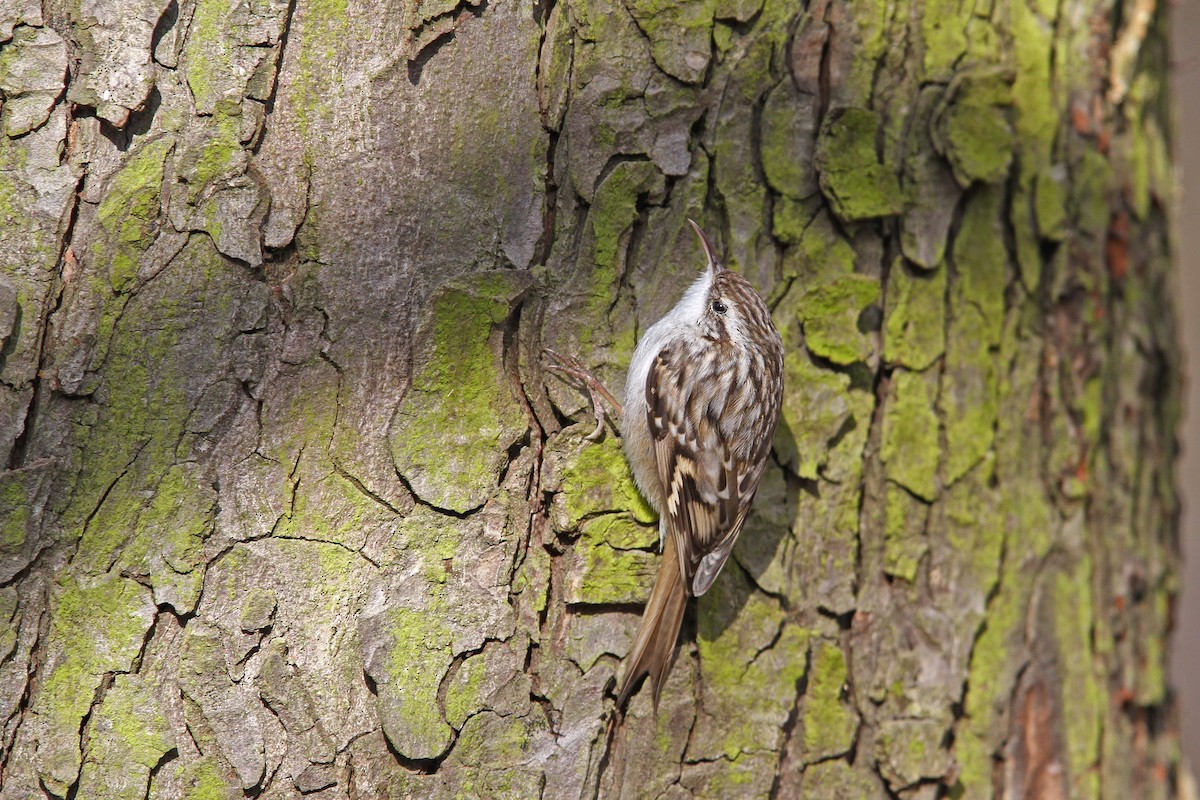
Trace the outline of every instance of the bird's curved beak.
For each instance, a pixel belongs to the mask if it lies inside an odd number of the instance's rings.
[[[700,239],[708,261],[708,268],[715,273],[719,273],[725,269],[716,254],[715,248],[701,227],[693,220],[688,218],[688,222]]]

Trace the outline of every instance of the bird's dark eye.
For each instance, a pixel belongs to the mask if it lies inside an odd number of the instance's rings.
[[[711,305],[713,311],[718,314],[725,314],[728,310],[726,305],[722,301],[718,300],[714,300]]]

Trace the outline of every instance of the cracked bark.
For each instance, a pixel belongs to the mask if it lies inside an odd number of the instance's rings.
[[[1172,469],[1179,385],[1168,282],[1171,181],[1164,106],[1165,12],[1149,0],[896,5],[818,0],[805,8],[767,0],[392,3],[177,0],[86,6],[0,0],[0,551],[0,796],[7,797],[855,797],[1172,797],[1180,777],[1171,696],[1162,676],[1179,560]],[[785,413],[752,519],[713,591],[691,605],[657,722],[640,695],[617,731],[611,689],[658,561],[656,520],[634,488],[612,429],[596,444],[584,395],[543,369],[541,347],[577,354],[617,388],[637,336],[672,304],[703,261],[684,220],[701,220],[734,266],[765,293],[788,347]]]

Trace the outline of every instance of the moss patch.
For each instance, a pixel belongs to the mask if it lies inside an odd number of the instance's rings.
[[[24,545],[28,533],[27,528],[31,518],[31,505],[27,483],[29,473],[15,470],[7,470],[0,474],[0,552],[6,555],[18,553]]]
[[[619,442],[615,437],[606,437],[603,441],[596,443],[584,442],[562,468],[562,497],[566,518],[560,527],[564,530],[573,529],[585,518],[610,512],[628,512],[636,522],[647,524],[657,522],[658,515],[639,492]]]
[[[389,612],[387,624],[391,638],[387,667],[388,681],[378,684],[378,703],[384,732],[397,750],[411,758],[425,759],[439,756],[450,745],[453,733],[443,716],[438,703],[439,676],[444,675],[451,664],[451,632],[441,621],[440,614],[399,608]]]
[[[160,210],[165,162],[174,147],[174,136],[163,136],[136,149],[121,169],[112,176],[106,192],[97,209],[97,219],[107,236],[96,239],[91,247],[98,263],[108,262],[111,288],[116,292],[126,291],[137,277],[137,260],[154,239]]]
[[[804,295],[801,301],[805,340],[810,351],[837,364],[845,365],[869,359],[873,351],[872,337],[861,324],[865,311],[879,302],[880,288],[878,280],[864,275],[848,274],[812,287]]]
[[[154,687],[139,676],[119,674],[98,708],[93,711],[79,792],[83,796],[140,799],[145,796],[150,773],[165,753],[175,746],[170,726],[154,693]]]
[[[946,157],[959,184],[965,188],[973,182],[995,183],[1003,180],[1011,165],[1015,142],[1009,115],[1012,102],[1012,73],[993,68],[965,72],[948,87],[945,98],[936,110],[931,131],[935,148]]]
[[[202,757],[194,761],[187,762],[180,770],[179,784],[183,792],[181,800],[232,800],[243,797],[241,787],[219,765],[214,757]]]
[[[935,408],[937,375],[916,373],[898,368],[893,375],[883,421],[881,457],[887,468],[887,476],[922,499],[932,501],[938,493],[937,473],[941,455],[939,436],[939,421]]]
[[[61,580],[52,602],[50,634],[47,646],[50,657],[45,666],[47,678],[33,700],[32,712],[46,724],[39,745],[40,775],[47,785],[64,796],[68,786],[75,781],[80,769],[79,734],[81,722],[90,709],[94,694],[105,673],[129,671],[155,615],[155,607],[148,591],[133,581],[106,575],[97,582],[85,585],[68,576]]]
[[[784,362],[784,381],[785,391],[780,424],[775,436],[774,449],[782,463],[802,478],[815,479],[828,456],[828,446],[848,422],[852,411],[849,376],[816,367],[804,351],[788,350]]]
[[[761,127],[760,156],[764,175],[771,188],[794,201],[814,194],[818,189],[812,163],[815,136],[814,123],[817,109],[811,99],[802,98],[792,80],[783,80],[773,88],[767,97],[762,110]]]
[[[628,604],[644,602],[652,587],[659,560],[657,555],[643,551],[618,550],[585,534],[574,544],[568,564],[563,599],[569,603],[600,604]]]
[[[1063,713],[1063,725],[1070,779],[1080,796],[1096,797],[1096,792],[1078,791],[1096,779],[1095,769],[1099,759],[1102,727],[1109,698],[1103,690],[1103,673],[1098,674],[1092,646],[1092,635],[1094,611],[1091,586],[1093,566],[1090,558],[1084,556],[1072,571],[1055,576],[1053,592],[1055,634],[1062,674],[1063,695],[1060,706]]]
[[[512,392],[502,364],[503,327],[529,282],[526,274],[494,272],[477,274],[451,283],[437,292],[430,304],[429,318],[422,324],[411,387],[392,420],[389,442],[396,467],[420,497],[435,506],[462,513],[482,504],[496,484],[496,480],[507,459],[507,449],[527,430],[527,421]]]
[[[803,760],[810,763],[846,753],[852,746],[859,719],[845,693],[848,671],[844,653],[835,642],[821,641],[813,644],[807,691],[804,697],[802,713],[803,735]]]
[[[212,182],[237,176],[244,172],[249,156],[239,141],[240,116],[241,110],[239,104],[223,103],[218,106],[210,123],[202,134],[191,140],[179,155],[177,173],[186,185],[184,196],[188,204],[195,204]],[[212,238],[217,238],[215,231]]]
[[[884,562],[884,570],[889,574],[910,581],[914,580],[920,560],[929,547],[925,537],[925,527],[929,512],[928,506],[915,498],[902,488],[889,483],[886,492],[886,516]]]
[[[703,0],[698,2],[678,3],[671,0],[634,0],[627,5],[629,12],[650,41],[650,49],[655,62],[664,72],[679,80],[690,83],[698,82],[704,75],[711,57],[711,32],[713,24],[714,0]]]
[[[775,600],[754,590],[742,569],[728,564],[710,590],[697,601],[698,623],[697,639],[702,671],[704,708],[723,723],[699,725],[688,747],[690,757],[735,759],[742,753],[777,750],[782,733],[781,728],[795,702],[797,684],[804,672],[810,632],[786,621],[786,615]]]
[[[943,82],[950,79],[958,62],[967,49],[966,28],[975,4],[969,0],[928,0],[920,16],[923,45],[923,81]]]
[[[897,259],[888,274],[886,293],[884,323],[884,358],[889,363],[918,371],[928,368],[943,353],[945,346],[945,309],[946,269],[940,266],[929,272],[915,272],[901,259]]]
[[[816,145],[815,160],[822,192],[839,218],[850,221],[898,214],[903,210],[904,204],[896,170],[881,162],[876,147],[876,139],[881,121],[875,112],[859,108],[849,108],[830,114],[829,120],[823,127]]]

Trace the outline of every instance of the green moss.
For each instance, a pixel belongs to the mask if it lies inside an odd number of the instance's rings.
[[[181,784],[183,791],[182,800],[232,800],[242,797],[241,787],[225,775],[214,758],[203,756],[196,760],[187,762],[182,771]]]
[[[754,589],[741,568],[729,563],[710,590],[697,601],[697,646],[699,650],[705,710],[727,721],[708,745],[705,756],[734,759],[743,753],[777,749],[782,724],[795,703],[796,685],[804,673],[810,631],[789,623],[779,603]]]
[[[1034,177],[1049,165],[1051,152],[1061,113],[1060,104],[1055,98],[1055,83],[1051,68],[1053,53],[1054,25],[1047,21],[1054,17],[1043,17],[1028,3],[1021,2],[1010,5],[1011,39],[1015,61],[1014,79],[1011,95],[1016,113],[1015,126],[1021,149],[1021,168],[1023,176]],[[1056,5],[1056,0],[1049,0],[1051,5]]]
[[[81,722],[90,709],[96,691],[105,673],[129,672],[156,611],[148,591],[131,580],[108,576],[86,586],[65,575],[59,582],[52,601],[49,639],[46,646],[53,659],[47,662],[48,675],[33,700],[33,713],[47,722],[39,747],[42,780],[58,793],[65,795],[67,786],[75,781],[80,769],[79,734]]]
[[[813,143],[812,128],[813,104],[803,103],[791,80],[784,80],[777,84],[768,95],[762,109],[761,124],[760,157],[765,178],[773,189],[792,201],[812,195],[817,189],[811,163]]]
[[[870,421],[876,405],[876,400],[871,387],[865,383],[856,383],[846,396],[850,410],[849,417],[829,442],[825,463],[820,472],[824,479],[834,482],[856,481],[861,477],[863,451],[870,431]],[[854,381],[863,376],[865,372],[857,372]]]
[[[127,541],[136,543],[129,563],[145,563],[141,555],[159,553],[161,535],[169,542],[161,556],[183,569],[186,563],[197,563],[199,540],[206,532],[205,512],[214,509],[211,495],[191,482],[197,479],[183,466],[173,468],[192,408],[183,388],[188,384],[179,355],[198,347],[211,348],[229,335],[233,320],[219,309],[233,305],[238,289],[220,257],[204,237],[194,237],[160,278],[160,290],[142,292],[125,306],[108,345],[102,390],[93,423],[79,428],[82,468],[63,519],[81,541],[73,563],[81,571],[100,573],[108,570]],[[198,298],[204,297],[205,313],[197,312]],[[169,569],[157,574],[170,581]],[[138,528],[144,515],[147,529]]]
[[[805,797],[820,798],[869,798],[886,796],[886,792],[868,766],[851,767],[844,759],[834,759],[810,765],[804,772],[802,785]]]
[[[1151,196],[1156,197],[1165,205],[1169,205],[1172,198],[1177,196],[1176,174],[1167,137],[1155,116],[1149,116],[1144,123],[1143,132],[1146,138],[1147,158],[1148,186]],[[1154,97],[1160,94],[1159,90],[1155,89]],[[1150,210],[1148,203],[1145,211],[1148,215]]]
[[[1040,235],[1047,240],[1060,241],[1067,235],[1067,189],[1065,172],[1060,167],[1038,175],[1035,184],[1035,215]]]
[[[479,654],[467,658],[461,665],[452,682],[448,684],[444,704],[446,722],[456,729],[460,729],[469,717],[483,707],[485,698],[481,694],[487,667],[485,654]]]
[[[97,220],[107,235],[92,244],[93,256],[101,263],[108,262],[110,270],[110,283],[114,292],[126,291],[136,279],[138,258],[154,240],[160,208],[165,160],[174,148],[174,136],[163,136],[136,149],[123,166],[110,180],[106,192],[97,209]]]
[[[734,20],[745,23],[750,20],[762,10],[765,0],[716,0],[714,7],[714,14],[717,19]]]
[[[964,305],[953,311],[953,322],[948,331],[946,357],[937,406],[943,423],[946,443],[943,479],[944,485],[951,485],[982,459],[992,446],[997,415],[995,357],[984,340],[976,334],[987,327],[982,315],[975,305]]]
[[[884,569],[888,574],[911,581],[915,579],[920,560],[929,547],[925,537],[925,527],[929,508],[902,488],[889,483],[886,492],[886,516],[884,562]]]
[[[299,479],[302,485],[290,503],[290,511],[276,528],[275,535],[284,538],[296,537],[339,544],[351,550],[361,549],[367,532],[396,516],[340,474],[327,470],[331,465],[325,460],[305,454]],[[332,441],[337,410],[336,387],[330,386],[327,391],[315,387],[294,396],[289,418],[298,421],[294,429],[305,437],[300,444]]]
[[[188,184],[187,203],[195,203],[210,185],[215,181],[237,175],[244,171],[248,157],[239,140],[240,106],[228,103],[220,103],[217,107],[206,135],[199,145],[189,146],[180,156],[179,175]]]
[[[972,196],[965,206],[959,232],[954,242],[953,257],[956,270],[951,296],[951,314],[969,304],[978,309],[983,325],[981,329],[962,329],[962,333],[969,331],[993,348],[999,344],[1005,311],[1004,293],[1009,279],[1008,253],[1005,247],[1002,219],[1004,198],[1002,189],[990,188]]]
[[[979,483],[974,489],[963,482],[950,494],[958,510],[952,518],[959,520],[956,528],[972,542],[972,562],[976,567],[980,589],[987,592],[995,582],[987,578],[1003,557],[1003,574],[986,611],[986,624],[978,634],[967,673],[964,723],[960,724],[954,750],[960,769],[959,781],[963,799],[990,798],[996,753],[1004,741],[1002,713],[1009,703],[1025,641],[1025,621],[1035,575],[1028,565],[1037,557],[1023,541],[1033,534],[1025,525],[1038,524],[1033,518],[1018,518],[1015,523],[1001,516],[990,522],[977,523],[976,519],[985,476],[978,475]],[[1024,496],[1025,487],[1037,487],[1041,479],[1020,463],[1012,465],[1022,477],[1001,477],[1013,484],[1003,501],[1009,509],[1019,509],[1031,499]],[[1006,530],[1015,532],[1006,538]],[[1047,518],[1041,524],[1050,525]]]
[[[998,68],[986,68],[963,73],[947,88],[947,96],[935,113],[932,130],[935,147],[946,157],[959,184],[965,188],[975,181],[998,183],[1007,175],[1012,162],[1015,140],[1009,117],[1013,94],[1011,73]]]
[[[562,469],[562,491],[567,527],[574,528],[583,519],[597,514],[618,511],[629,512],[637,522],[646,524],[657,522],[657,514],[639,492],[618,440],[607,436],[603,441],[595,444],[585,442]]]
[[[859,553],[859,513],[861,506],[861,457],[857,471],[849,471],[836,483],[822,480],[816,487],[816,496],[802,490],[796,497],[798,508],[792,531],[798,547],[791,553],[793,577],[787,586],[797,588],[802,603],[807,607],[819,607],[840,615],[855,608],[856,583],[855,576]]]
[[[790,251],[784,265],[785,277],[798,279],[778,306],[774,317],[786,344],[799,344],[799,338],[790,336],[785,332],[791,321],[788,316],[794,313],[798,319],[802,310],[799,302],[802,290],[811,285],[855,272],[856,253],[826,212],[819,212],[819,199],[817,205],[808,207],[796,221],[799,232],[797,240],[798,246]]]
[[[846,365],[859,361],[866,361],[873,353],[872,335],[860,325],[865,310],[879,302],[880,286],[878,280],[865,275],[849,274],[813,286],[804,294],[801,304],[806,344],[811,352],[836,364]]]
[[[903,210],[904,202],[896,170],[881,162],[876,149],[876,138],[881,121],[875,112],[859,108],[847,108],[838,113],[833,113],[823,127],[816,144],[815,159],[821,190],[840,219],[857,220],[898,214]]]
[[[986,64],[1001,63],[1005,57],[1002,51],[1002,44],[996,27],[986,15],[990,15],[991,8],[982,9],[977,6],[976,15],[971,18],[967,25],[968,52],[966,57],[975,63]]]
[[[95,708],[88,729],[86,755],[79,787],[79,795],[119,798],[142,798],[151,771],[165,754],[175,746],[170,727],[151,685],[138,676],[119,675],[99,706]]]
[[[348,35],[350,18],[348,0],[318,0],[305,5],[298,17],[298,66],[295,90],[292,96],[301,136],[307,141],[311,127],[316,122],[328,122],[332,116],[334,104],[340,99],[342,92],[342,71],[336,68],[339,63],[338,45],[352,41]],[[318,142],[312,142],[306,150],[306,159],[317,157]]]
[[[954,271],[950,293],[949,323],[946,341],[946,358],[939,398],[946,438],[945,484],[952,484],[977,463],[992,446],[998,410],[996,350],[999,346],[1004,317],[1004,295],[1008,277],[1008,255],[1004,245],[1001,219],[1003,195],[1000,189],[988,189],[972,196],[964,209],[960,230],[953,247]]]
[[[1096,796],[1088,793],[1076,793],[1095,769],[1099,758],[1102,727],[1108,700],[1103,688],[1103,674],[1098,675],[1092,650],[1092,635],[1094,611],[1091,585],[1093,568],[1090,558],[1084,556],[1073,570],[1055,575],[1053,592],[1055,633],[1062,676],[1063,695],[1061,702],[1063,725],[1070,779],[1077,788],[1073,796]]]
[[[772,208],[772,233],[777,239],[785,244],[795,244],[802,241],[806,229],[813,219],[822,204],[820,196],[810,197],[803,200],[795,200],[786,196],[781,196],[774,201]]]
[[[239,618],[239,627],[242,631],[251,632],[265,629],[270,623],[277,607],[277,599],[274,590],[268,587],[256,586],[250,588],[242,599]]]
[[[1071,190],[1072,201],[1075,208],[1075,230],[1100,241],[1107,230],[1112,212],[1112,199],[1114,183],[1113,169],[1107,158],[1095,149],[1087,148],[1072,171]]]
[[[1029,294],[1035,294],[1041,284],[1044,268],[1041,249],[1034,219],[1032,180],[1022,180],[1012,193],[1010,219],[1015,245],[1015,259],[1022,284]]]
[[[767,798],[776,764],[767,752],[757,751],[752,753],[742,753],[703,764],[686,771],[680,783],[686,786],[690,797],[708,798]]]
[[[849,72],[839,84],[839,96],[845,98],[845,103],[865,106],[870,102],[874,91],[881,62],[889,63],[888,52],[899,36],[909,36],[907,19],[898,21],[900,4],[875,0],[852,0],[848,3],[849,17],[853,20],[856,42],[856,46],[851,49],[851,60]],[[809,14],[804,18],[809,24],[822,26],[828,24],[816,14]],[[896,28],[897,24],[903,25],[903,32]]]
[[[782,463],[802,478],[815,479],[828,456],[829,442],[834,439],[848,422],[852,411],[849,375],[818,368],[803,350],[788,349],[784,361],[784,395],[780,425],[775,436],[774,449]]]
[[[616,550],[606,544],[583,537],[575,543],[573,551],[573,565],[567,577],[564,598],[568,603],[602,604],[630,604],[643,602],[651,590],[658,565],[658,557],[643,551]]]
[[[814,644],[806,692],[804,700],[803,729],[804,760],[810,762],[847,753],[852,746],[859,719],[845,696],[845,687],[849,675],[844,653],[836,643],[821,641]]]
[[[733,43],[734,33],[734,28],[729,24],[715,19],[713,29],[713,43],[718,53],[724,54],[729,50]]]
[[[453,734],[440,709],[438,700],[439,676],[444,675],[451,663],[451,634],[438,613],[396,608],[389,612],[388,627],[391,638],[386,681],[378,684],[378,700],[383,728],[392,745],[407,757],[424,759],[437,757],[451,744]]]
[[[248,15],[246,8],[227,3],[201,0],[195,5],[181,62],[183,72],[197,112],[201,115],[209,115],[223,101],[241,102],[243,97],[250,96],[260,100],[268,99],[276,68],[276,50],[262,46],[260,31],[242,32],[249,19],[256,20],[258,25],[269,25],[273,21],[281,23],[280,9],[274,6],[252,7]]]
[[[526,417],[514,398],[501,361],[501,328],[523,289],[516,273],[479,273],[444,286],[432,299],[428,318],[418,335],[422,341],[409,391],[393,418],[390,443],[396,467],[420,497],[436,506],[462,513],[485,502],[507,458],[507,450],[527,429]]]
[[[219,89],[223,87],[231,66],[230,39],[227,35],[231,6],[218,0],[200,0],[195,7],[183,56],[184,74],[196,107],[202,113],[209,113],[219,98]]]
[[[940,745],[950,725],[940,719],[889,719],[881,721],[877,746],[884,756],[880,761],[883,774],[891,785],[908,786],[916,783],[923,778],[937,778],[945,775],[950,765],[950,754]]]
[[[587,321],[580,329],[581,340],[586,344],[592,340],[593,330],[603,328],[607,323],[619,280],[619,269],[623,261],[622,240],[638,215],[638,198],[648,193],[663,191],[664,177],[651,162],[638,161],[619,163],[596,190],[586,222],[591,231],[593,247],[587,289]]]
[[[1167,621],[1170,617],[1170,595],[1167,590],[1157,589],[1148,601],[1152,612],[1148,614],[1145,625],[1148,632],[1142,639],[1142,653],[1138,661],[1142,668],[1136,673],[1135,694],[1137,705],[1145,707],[1161,706],[1167,699],[1167,684],[1165,670],[1167,658],[1164,645],[1168,635]]]
[[[470,766],[483,766],[489,770],[504,771],[523,765],[535,736],[544,730],[537,718],[522,717],[518,715],[502,716],[490,711],[485,711],[471,717],[463,727],[455,747],[456,754],[461,752],[462,762]]]
[[[589,520],[581,526],[582,538],[604,543],[613,548],[624,550],[637,549],[646,549],[657,545],[659,538],[659,527],[648,520],[640,523],[630,514],[620,513],[603,515]]]
[[[979,635],[972,651],[964,703],[965,717],[956,739],[955,756],[960,769],[959,782],[965,791],[964,798],[990,798],[995,754],[1003,739],[1003,732],[998,730],[1000,710],[1007,705],[1014,681],[1015,648],[1020,646],[1024,615],[1030,590],[1030,577],[1021,575],[1024,566],[1014,566],[1011,559],[1006,562],[1004,586],[987,608],[987,624]]]
[[[939,421],[935,407],[937,374],[928,375],[899,369],[893,373],[892,384],[884,414],[882,433],[881,457],[887,468],[887,477],[924,500],[932,501],[938,493],[937,473],[941,455],[939,436]]]
[[[946,269],[941,266],[929,272],[915,272],[899,257],[889,271],[885,296],[884,337],[884,358],[888,363],[919,371],[926,369],[943,353],[945,346],[945,317]]]
[[[211,531],[212,519],[216,511],[215,492],[190,465],[176,464],[167,469],[159,481],[151,498],[141,506],[123,503],[114,506],[118,515],[100,527],[88,529],[114,533],[124,513],[130,525],[118,563],[133,574],[149,575],[158,601],[169,601],[178,612],[186,613],[194,608],[199,599],[203,578],[203,543]],[[109,555],[106,548],[95,553]]]
[[[25,482],[27,476],[22,472],[11,470],[0,473],[0,553],[12,554],[18,552],[25,542],[31,507]]]
[[[924,71],[922,81],[944,82],[951,78],[960,59],[967,49],[967,23],[971,16],[973,3],[960,0],[928,0],[920,16],[924,49],[923,60]]]
[[[964,576],[961,580],[980,601],[979,607],[969,612],[972,617],[982,618],[982,600],[991,593],[997,582],[1005,544],[1006,521],[997,511],[989,488],[994,476],[994,456],[989,456],[943,494],[943,510],[945,517],[944,536],[953,551],[960,554],[959,564]]]
[[[655,62],[664,72],[682,81],[692,83],[699,81],[704,75],[710,59],[714,0],[704,0],[699,2],[679,3],[668,0],[632,0],[626,7],[650,42],[651,53]]]
[[[588,217],[595,239],[594,261],[598,270],[605,274],[616,274],[611,272],[615,268],[620,237],[630,227],[637,216],[637,199],[639,194],[648,191],[651,185],[661,176],[651,162],[622,162],[609,175],[596,191],[591,212]],[[608,299],[613,287],[609,284],[594,287]]]

